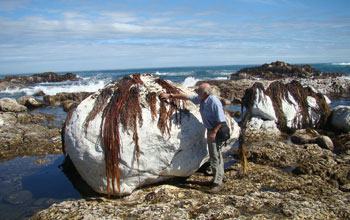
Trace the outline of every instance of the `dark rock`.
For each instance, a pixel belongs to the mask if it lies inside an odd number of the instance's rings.
[[[15,99],[11,98],[1,98],[0,101],[0,111],[7,112],[22,112],[27,110],[28,109],[24,106],[18,103]]]
[[[16,84],[25,84],[23,85],[32,84],[46,82],[53,82],[72,81],[77,81],[82,79],[76,76],[78,75],[71,73],[67,73],[63,75],[59,75],[53,72],[44,72],[46,73],[39,74],[35,74],[31,76],[9,76],[2,79],[0,79],[0,82],[8,82]]]
[[[245,68],[240,70],[236,73],[231,75],[231,80],[250,79],[262,79],[273,80],[282,79],[286,77],[299,78],[319,78],[346,76],[346,73],[332,72],[327,73],[316,70],[312,66],[308,65],[299,66],[297,65],[291,65],[287,63],[277,61],[270,64],[265,64],[261,66],[255,67]]]

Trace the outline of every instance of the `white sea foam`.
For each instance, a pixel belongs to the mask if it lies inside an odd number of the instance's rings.
[[[193,74],[194,72],[195,71],[181,72],[160,72],[156,71],[155,74],[155,75],[160,76],[188,76]]]
[[[105,78],[104,80],[99,80],[81,81],[68,84],[68,83],[62,84],[64,83],[42,83],[38,85],[33,87],[21,88],[7,89],[1,92],[2,93],[14,95],[19,94],[32,95],[38,92],[42,91],[47,95],[54,95],[61,92],[66,92],[70,93],[77,92],[93,92],[97,91],[105,86],[108,82]]]
[[[342,62],[340,63],[332,63],[332,65],[337,65],[346,66],[350,66],[350,62]]]
[[[229,78],[227,77],[218,77],[214,78],[214,80],[227,80]]]
[[[200,80],[193,77],[186,77],[184,81],[183,83],[182,81],[182,85],[186,87],[196,86],[194,85]]]

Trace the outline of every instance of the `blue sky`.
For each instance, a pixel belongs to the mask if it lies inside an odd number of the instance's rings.
[[[118,69],[152,67],[192,66],[248,64],[261,64],[278,60],[295,63],[350,62],[350,0],[344,0],[228,0],[224,1],[216,0],[180,0],[164,1],[150,0],[140,1],[38,0],[0,0],[0,73],[26,73],[31,72]]]

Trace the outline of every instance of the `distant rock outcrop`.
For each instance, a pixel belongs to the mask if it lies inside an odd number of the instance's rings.
[[[64,131],[64,142],[69,156],[82,177],[95,191],[106,194],[129,194],[137,188],[144,185],[166,180],[175,177],[187,177],[193,174],[204,163],[209,159],[206,145],[206,132],[201,120],[199,108],[190,102],[183,102],[179,100],[170,100],[169,103],[162,102],[157,98],[160,93],[183,93],[192,94],[194,92],[178,85],[147,74],[141,75],[135,74],[111,83],[101,90],[90,96],[80,103],[74,111],[69,114]],[[231,130],[231,137],[223,151],[229,150],[234,142],[238,139],[240,129],[237,123],[227,114],[227,122]]]
[[[75,74],[71,73],[67,73],[63,75],[60,75],[53,72],[44,72],[46,73],[39,74],[35,74],[31,76],[8,76],[2,79],[0,79],[0,83],[5,82],[9,82],[13,84],[20,84],[24,85],[31,84],[46,82],[53,82],[72,81],[77,81],[82,79]]]
[[[287,77],[298,78],[315,78],[336,77],[345,76],[345,73],[337,72],[322,72],[313,68],[312,66],[308,65],[304,65],[300,66],[296,65],[291,65],[287,63],[277,61],[270,64],[265,64],[261,66],[255,67],[245,68],[240,70],[236,73],[231,75],[231,80],[244,79],[258,79],[275,80],[282,79]]]

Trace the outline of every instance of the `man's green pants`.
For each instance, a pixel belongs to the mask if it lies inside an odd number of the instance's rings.
[[[222,155],[221,150],[221,146],[217,146],[217,144],[215,140],[213,141],[210,140],[210,135],[213,130],[212,129],[208,129],[207,132],[207,139],[208,147],[210,158],[210,163],[213,173],[214,178],[213,183],[218,185],[222,184],[223,179],[224,175],[224,164]]]

